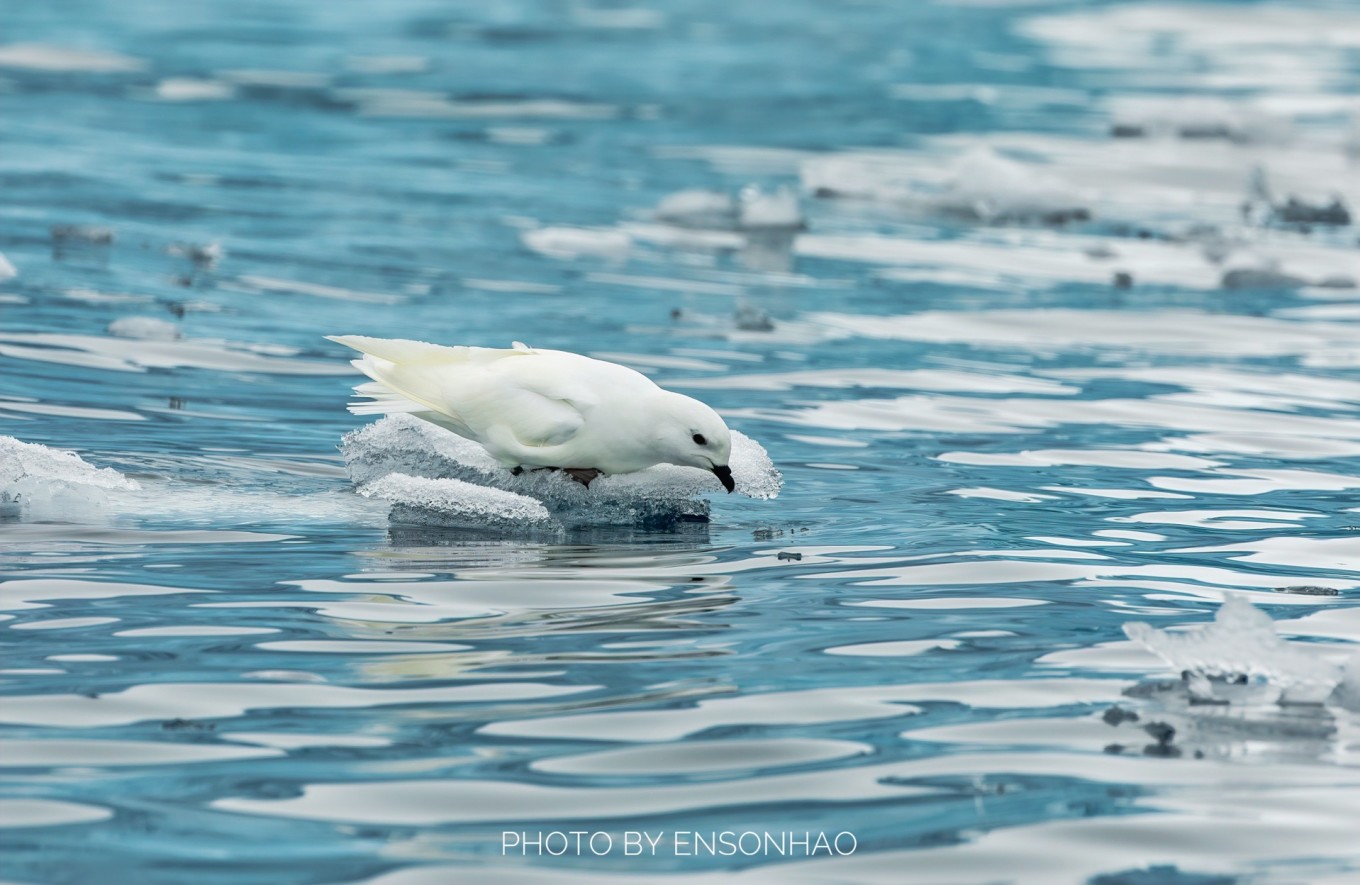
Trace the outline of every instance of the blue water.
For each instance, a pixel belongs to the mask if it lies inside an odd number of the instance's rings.
[[[1250,598],[1307,648],[1342,657],[1359,637],[1360,341],[1355,228],[1281,223],[1260,206],[1243,213],[1253,167],[1266,172],[1275,199],[1360,202],[1355,96],[1360,87],[1360,14],[1347,3],[1140,4],[678,3],[642,8],[555,3],[11,1],[0,38],[0,249],[18,273],[0,284],[0,434],[77,453],[142,488],[42,518],[0,517],[0,878],[23,883],[415,883],[629,879],[880,882],[1349,882],[1359,870],[1357,714],[1341,705],[1192,705],[1166,664],[1124,639],[1123,623],[1204,624],[1227,596]],[[767,448],[786,481],[777,500],[715,499],[711,524],[676,533],[615,529],[522,539],[389,522],[384,504],[354,495],[336,447],[362,421],[343,410],[354,373],[325,335],[343,332],[506,347],[510,340],[601,355],[704,399]],[[807,229],[768,235],[658,225],[651,209],[672,192],[797,189]],[[848,857],[684,853],[675,832],[853,833]],[[612,852],[506,852],[505,833],[608,832]],[[624,853],[625,830],[665,834],[656,856]],[[1251,288],[1221,284],[1239,266],[1277,274]],[[1030,207],[1086,209],[1055,227]],[[982,175],[991,155],[1028,172]],[[1111,124],[1133,120],[1140,137],[1112,138]]]

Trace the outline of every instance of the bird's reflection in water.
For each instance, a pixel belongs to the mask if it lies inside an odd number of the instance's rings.
[[[389,545],[363,553],[370,565],[350,579],[362,581],[366,590],[393,602],[392,621],[346,619],[336,624],[354,638],[450,643],[465,647],[443,653],[383,656],[356,663],[368,680],[397,681],[468,677],[475,671],[537,668],[576,664],[637,663],[714,657],[729,653],[714,637],[731,626],[714,615],[736,602],[718,549],[710,546],[707,524],[694,524],[665,535],[621,528],[593,529],[548,541],[498,539],[468,532],[395,525],[389,532]],[[431,620],[432,608],[448,610],[452,616]]]

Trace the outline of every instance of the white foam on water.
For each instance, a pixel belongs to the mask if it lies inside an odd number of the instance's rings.
[[[716,477],[694,468],[660,465],[635,473],[598,477],[587,488],[556,471],[526,471],[517,477],[498,464],[482,446],[413,416],[396,413],[345,436],[341,448],[351,478],[362,495],[387,499],[395,505],[393,516],[400,521],[500,530],[505,528],[550,529],[589,525],[667,525],[706,518],[710,509],[705,496],[722,492]],[[738,432],[733,432],[731,467],[738,492],[750,498],[770,499],[778,495],[783,480],[762,446]]]
[[[100,468],[90,464],[74,453],[20,441],[9,436],[0,436],[0,515],[15,515],[27,519],[59,519],[84,518],[103,512],[109,503],[111,493],[137,491],[140,485],[110,468]]]

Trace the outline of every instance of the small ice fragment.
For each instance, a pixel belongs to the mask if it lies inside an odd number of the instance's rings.
[[[1256,675],[1284,689],[1320,688],[1329,690],[1341,680],[1340,668],[1316,652],[1285,640],[1276,635],[1272,618],[1243,599],[1234,597],[1222,603],[1213,623],[1182,632],[1170,632],[1139,622],[1127,623],[1122,627],[1127,636],[1160,657],[1176,670],[1210,677],[1218,676]]]
[[[631,250],[632,240],[628,234],[619,230],[578,228],[558,226],[541,228],[524,232],[521,239],[529,249],[552,258],[569,259],[584,257],[600,257],[617,261],[625,259]]]
[[[226,100],[232,98],[236,91],[234,85],[213,79],[178,77],[162,79],[157,85],[155,91],[157,98],[164,101],[180,102]]]
[[[0,252],[0,281],[7,280],[17,276],[17,270],[11,262]]]
[[[172,255],[186,257],[197,267],[205,269],[211,269],[224,257],[225,251],[219,243],[214,242],[202,245],[192,244],[175,244],[168,247],[167,252]]]
[[[95,468],[74,453],[23,442],[8,436],[0,436],[0,515],[36,519],[84,517],[103,509],[108,502],[109,491],[136,491],[140,485],[110,468]]]
[[[748,230],[802,230],[806,226],[797,195],[790,189],[782,187],[770,194],[753,186],[742,189],[740,196],[740,213],[739,220],[741,228]]]
[[[914,211],[956,217],[967,221],[988,224],[1040,224],[1057,226],[1090,219],[1089,198],[1069,184],[1036,164],[1019,162],[983,145],[962,154],[940,179],[902,160],[832,155],[805,164],[801,172],[805,189],[819,197],[864,199],[895,204]]]
[[[1155,136],[1193,141],[1220,140],[1241,143],[1277,141],[1287,136],[1290,128],[1287,119],[1219,99],[1192,97],[1167,100],[1157,97],[1130,101],[1117,109],[1111,133],[1114,137],[1130,138]]]
[[[657,204],[654,214],[657,220],[672,225],[689,228],[730,230],[736,227],[738,216],[737,204],[728,193],[699,189],[686,189],[667,195]]]
[[[769,332],[774,331],[775,325],[773,321],[765,311],[751,305],[739,305],[734,313],[734,321],[736,328],[742,331],[763,332]]]
[[[1073,221],[1089,220],[1091,213],[1068,185],[1040,168],[1010,159],[988,148],[976,148],[961,156],[944,187],[934,200],[939,211],[987,223],[1039,223],[1047,225],[1061,225]]]
[[[133,316],[117,319],[109,324],[107,331],[116,337],[152,341],[171,341],[181,339],[181,331],[176,325],[168,321],[153,317],[141,316]]]
[[[1330,699],[1347,710],[1360,711],[1360,651],[1347,658],[1341,668],[1341,678]]]

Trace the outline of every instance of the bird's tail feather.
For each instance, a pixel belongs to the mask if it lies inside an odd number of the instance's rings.
[[[388,339],[354,335],[340,336],[325,336],[331,340],[373,357],[400,365],[431,363],[458,363],[496,360],[508,356],[532,353],[531,349],[518,342],[510,350],[461,345],[448,346],[407,339]]]
[[[347,407],[352,414],[361,415],[404,413],[416,413],[428,411],[428,407],[415,402],[379,382],[371,381],[353,387],[357,396],[367,398],[350,402]]]
[[[464,435],[471,433],[464,420],[451,406],[441,387],[454,371],[475,368],[478,364],[534,353],[522,344],[508,350],[466,346],[445,346],[405,339],[387,339],[362,336],[326,336],[331,339],[365,355],[351,363],[373,381],[355,387],[355,393],[370,401],[350,403],[349,410],[355,414],[387,414],[399,412],[414,414]]]

